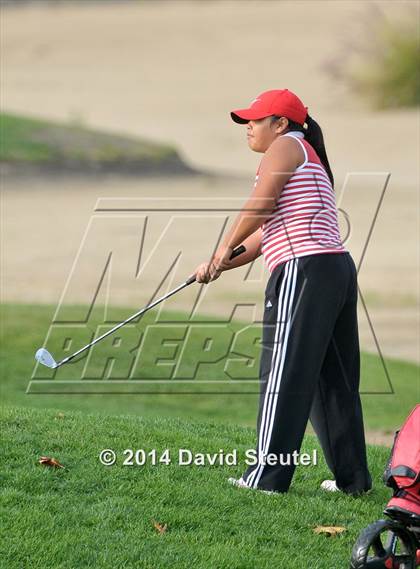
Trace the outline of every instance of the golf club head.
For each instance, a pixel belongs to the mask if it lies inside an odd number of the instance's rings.
[[[52,356],[46,349],[42,348],[38,349],[35,355],[35,359],[40,363],[48,367],[53,369],[57,367],[57,364]]]

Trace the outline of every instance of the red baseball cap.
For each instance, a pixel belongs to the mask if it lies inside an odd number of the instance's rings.
[[[273,90],[266,91],[257,96],[251,103],[250,108],[234,110],[230,113],[233,121],[240,124],[244,124],[252,120],[256,120],[273,115],[284,116],[302,125],[304,124],[307,115],[308,109],[296,95],[287,89]]]

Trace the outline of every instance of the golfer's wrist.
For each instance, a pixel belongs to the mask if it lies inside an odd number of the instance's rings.
[[[222,242],[222,248],[227,249],[231,249],[231,250],[235,249],[236,246],[232,244],[232,241],[230,241],[227,239]]]

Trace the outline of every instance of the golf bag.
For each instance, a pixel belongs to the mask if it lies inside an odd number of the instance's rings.
[[[420,405],[416,405],[403,426],[396,434],[390,458],[384,473],[383,479],[385,484],[394,490],[394,494],[388,504],[384,513],[393,518],[405,520],[406,518],[417,517],[420,522]]]
[[[353,548],[350,569],[414,569],[420,566],[420,405],[416,405],[400,430],[396,432],[390,457],[386,466],[383,478],[384,483],[393,489],[393,495],[383,513],[390,519],[378,520],[363,530]]]

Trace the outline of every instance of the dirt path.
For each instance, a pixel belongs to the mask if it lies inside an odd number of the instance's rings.
[[[114,251],[110,283],[104,282],[99,300],[116,305],[140,307],[148,302],[157,285],[179,251],[183,253],[164,290],[170,290],[190,274],[199,263],[206,260],[229,213],[193,213],[179,221],[180,213],[149,214],[147,237],[141,263],[147,267],[139,277],[135,278],[144,221],[141,212],[115,213],[93,212],[99,198],[103,207],[156,207],[175,210],[181,207],[237,207],[242,204],[253,180],[228,178],[130,179],[114,177],[97,182],[74,178],[3,180],[2,205],[3,286],[1,298],[5,301],[58,303],[68,284],[62,301],[89,303],[92,299],[110,251]],[[415,213],[408,200],[401,200],[401,194],[389,192],[359,272],[359,286],[383,354],[419,362],[418,321],[414,292],[418,276],[415,262],[416,241],[408,241],[404,256],[399,251],[403,238],[389,229],[398,210],[401,227],[415,222]],[[190,310],[196,301],[197,314],[218,314],[225,317],[239,304],[234,314],[236,318],[250,321],[261,316],[260,310],[265,285],[269,275],[260,258],[247,278],[245,268],[225,273],[221,278],[207,286],[199,297],[193,287],[167,301],[167,308]],[[355,189],[347,195],[346,209],[355,223],[347,246],[357,263],[360,259],[369,225],[365,202],[357,198],[364,188]],[[376,346],[365,311],[359,300],[359,325],[362,348],[376,353]],[[80,247],[83,251],[71,278],[71,271]],[[158,250],[147,265],[147,259],[158,242]],[[90,224],[91,228],[85,240],[84,235]]]

